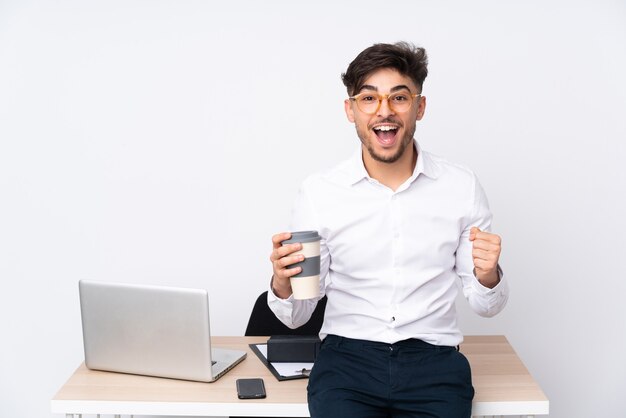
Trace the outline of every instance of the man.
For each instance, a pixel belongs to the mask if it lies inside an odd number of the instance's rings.
[[[373,45],[359,54],[342,76],[350,98],[345,100],[346,116],[355,126],[361,145],[354,156],[330,171],[309,177],[303,184],[293,210],[291,230],[318,230],[321,236],[321,294],[327,294],[328,300],[320,336],[324,341],[309,380],[308,394],[311,417],[470,417],[473,392],[469,363],[457,349],[463,338],[457,325],[454,304],[459,282],[472,309],[482,316],[492,316],[502,310],[508,298],[507,285],[498,266],[501,247],[500,237],[489,232],[491,216],[485,194],[472,171],[423,151],[414,138],[416,122],[422,119],[427,104],[421,88],[428,72],[426,51],[406,43]],[[304,257],[292,254],[301,248],[300,244],[281,245],[290,233],[274,235],[272,256],[273,276],[267,303],[282,323],[295,328],[307,322],[318,300],[293,300],[289,277],[300,272],[300,267],[286,268],[302,261]]]

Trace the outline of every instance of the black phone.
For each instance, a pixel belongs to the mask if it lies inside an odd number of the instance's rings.
[[[237,379],[236,384],[238,396],[239,399],[258,399],[265,398],[266,396],[265,388],[263,379],[259,378],[246,378],[244,379]]]

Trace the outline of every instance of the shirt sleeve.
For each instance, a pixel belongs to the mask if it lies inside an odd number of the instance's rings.
[[[299,327],[307,323],[315,309],[318,302],[325,294],[325,279],[329,270],[330,258],[325,236],[320,227],[318,220],[313,207],[311,203],[305,182],[301,187],[294,203],[291,216],[290,231],[296,231],[315,230],[319,232],[321,237],[320,248],[320,296],[314,299],[300,300],[295,300],[291,294],[287,299],[282,299],[275,295],[272,289],[271,282],[268,294],[268,305],[278,319],[288,327],[294,329]]]
[[[475,276],[472,254],[472,243],[469,239],[470,229],[474,226],[490,233],[492,216],[488,204],[487,198],[475,175],[473,181],[474,192],[468,215],[464,220],[463,228],[456,254],[456,271],[461,280],[464,295],[473,311],[482,316],[487,317],[493,316],[500,312],[506,304],[509,295],[508,284],[500,266],[498,266],[500,281],[494,288],[488,288],[482,285]]]

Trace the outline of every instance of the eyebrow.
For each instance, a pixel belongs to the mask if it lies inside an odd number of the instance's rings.
[[[390,93],[405,89],[411,92],[410,88],[408,86],[404,85],[399,85],[392,88],[391,87]],[[374,86],[370,85],[364,85],[359,89],[359,93],[364,90],[369,90],[378,91],[378,88]]]

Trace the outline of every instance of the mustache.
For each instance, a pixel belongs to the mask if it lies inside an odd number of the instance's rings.
[[[383,119],[375,121],[369,124],[368,125],[368,129],[372,129],[374,125],[385,123],[395,124],[399,126],[399,127],[403,127],[404,126],[402,122],[401,121],[391,117],[388,117]]]

